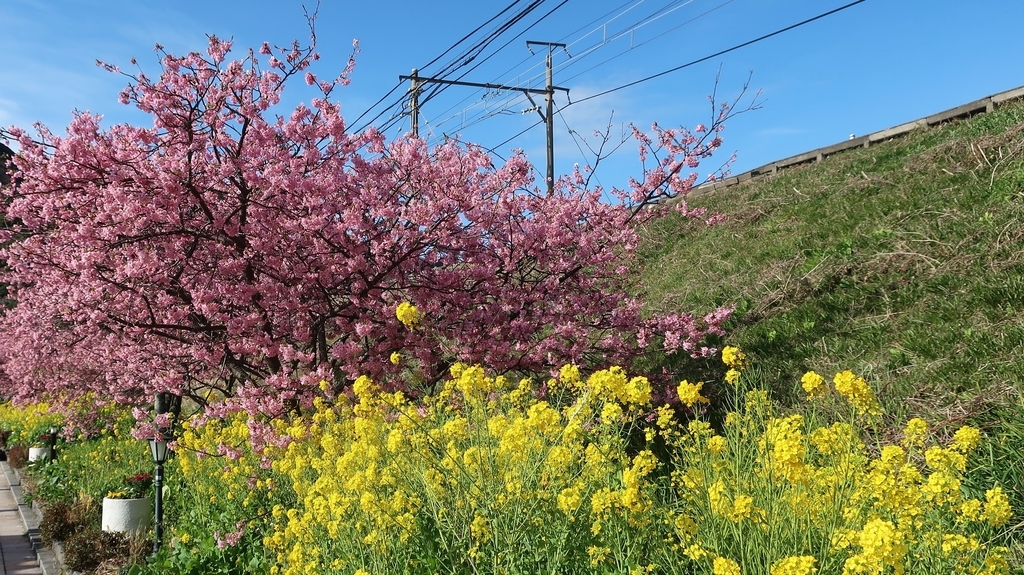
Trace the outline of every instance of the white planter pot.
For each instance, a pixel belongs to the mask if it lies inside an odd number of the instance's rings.
[[[102,530],[109,532],[139,532],[148,528],[151,524],[153,512],[151,500],[147,498],[131,499],[118,499],[104,498],[102,509]]]
[[[28,461],[33,461],[50,458],[50,447],[30,447],[28,455]]]

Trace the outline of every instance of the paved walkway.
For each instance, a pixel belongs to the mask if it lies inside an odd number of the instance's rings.
[[[0,566],[4,575],[42,575],[43,572],[39,565],[36,554],[27,535],[27,529],[22,517],[18,504],[6,474],[0,471]]]

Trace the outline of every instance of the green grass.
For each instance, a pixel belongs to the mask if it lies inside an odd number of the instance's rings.
[[[789,168],[771,177],[689,198],[689,203],[729,217],[723,224],[710,228],[697,221],[671,216],[649,224],[642,247],[643,281],[653,307],[662,310],[707,310],[724,303],[738,306],[726,342],[743,347],[777,384],[776,396],[785,403],[799,398],[799,377],[810,368],[827,375],[848,368],[870,380],[891,414],[922,417],[950,431],[965,420],[981,426],[993,440],[986,472],[1011,490],[1019,523],[1024,516],[1024,351],[1024,103],[1017,102],[980,116],[914,132],[898,139],[837,154],[817,163]]]

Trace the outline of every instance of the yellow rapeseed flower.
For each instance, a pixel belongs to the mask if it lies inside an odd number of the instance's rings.
[[[979,575],[1004,575],[1010,573],[1009,564],[1006,558],[1008,550],[1006,547],[995,547],[990,550],[989,556],[985,558],[984,569]]]
[[[623,411],[620,405],[616,403],[610,402],[604,405],[601,412],[601,420],[606,423],[614,423],[619,421],[622,419]]]
[[[836,391],[845,397],[852,406],[859,412],[874,415],[880,414],[881,407],[876,398],[874,393],[865,380],[848,370],[847,370],[835,375],[834,382]]]
[[[722,479],[719,479],[707,489],[708,498],[712,513],[722,516],[726,516],[731,511],[731,506],[728,498],[725,493],[726,489],[726,485]]]
[[[926,421],[920,418],[913,418],[907,422],[904,432],[904,436],[903,445],[908,448],[913,447],[922,447],[928,431],[928,427]]]
[[[698,561],[709,555],[699,544],[695,543],[690,545],[684,550],[684,554],[692,560],[694,561]]]
[[[959,506],[959,512],[964,521],[974,521],[978,520],[982,513],[982,503],[976,499],[968,499]]]
[[[771,568],[771,575],[810,575],[813,573],[816,560],[815,556],[789,556],[775,563]]]
[[[980,444],[981,438],[981,434],[978,429],[970,426],[963,426],[953,435],[953,441],[950,448],[960,452],[966,454],[972,451]]]
[[[1009,521],[1012,516],[1013,512],[1007,496],[999,485],[986,491],[986,501],[984,505],[983,517],[994,527],[1000,527]]]
[[[719,556],[714,559],[713,564],[713,575],[741,575],[740,567],[734,560]]]
[[[581,485],[577,484],[562,490],[557,497],[557,506],[564,514],[570,517],[570,521],[573,521],[573,516],[582,503],[582,498]]]
[[[783,418],[774,418],[768,421],[764,434],[760,441],[761,448],[767,450],[767,460],[761,461],[775,473],[793,481],[799,480],[804,470],[805,442],[802,430],[804,423],[803,416],[796,414]]]
[[[574,388],[578,387],[580,380],[580,372],[578,366],[570,364],[566,364],[561,367],[559,373],[559,381],[564,385]]]
[[[484,516],[476,515],[470,525],[471,535],[478,544],[486,544],[491,538],[491,530],[489,522]]]
[[[690,384],[687,380],[683,380],[676,389],[680,400],[686,406],[691,407],[697,403],[710,403],[708,398],[701,396],[700,391],[703,385],[703,381],[696,384]]]
[[[734,369],[730,368],[726,373],[724,378],[727,383],[734,385],[738,383],[741,373],[739,370]]]
[[[809,371],[801,377],[801,384],[809,399],[823,396],[826,390],[826,388],[822,385],[824,381],[824,377],[813,371]]]
[[[671,427],[675,421],[675,416],[674,412],[668,404],[658,407],[657,412],[658,413],[656,424],[658,428],[665,430]]]
[[[417,327],[422,317],[417,307],[409,302],[403,302],[396,307],[396,318],[409,329],[413,329]]]
[[[925,460],[928,467],[932,470],[946,472],[955,475],[966,472],[966,457],[960,452],[936,446],[933,446],[925,451]]]
[[[396,351],[397,352],[392,352],[390,355],[390,361],[392,364],[398,366],[401,361],[402,357],[400,353]]]
[[[708,439],[707,445],[708,451],[715,455],[719,455],[727,450],[728,446],[726,438],[722,436],[717,435]]]
[[[856,534],[855,540],[861,548],[861,552],[847,559],[844,565],[844,575],[859,573],[882,573],[886,566],[892,567],[898,574],[904,571],[903,563],[907,548],[903,533],[897,529],[893,523],[882,519],[874,519],[867,522],[862,530]]]
[[[732,508],[728,518],[732,521],[737,523],[744,519],[748,519],[752,518],[753,514],[759,510],[754,506],[752,496],[741,494],[734,497]]]
[[[961,483],[959,479],[943,471],[938,471],[929,475],[927,481],[920,489],[928,501],[940,506],[947,503],[953,505],[959,504],[961,500]]]
[[[587,551],[590,558],[590,562],[591,566],[597,566],[605,561],[605,560],[611,552],[611,548],[604,547],[590,546]]]
[[[960,534],[943,534],[941,546],[944,555],[948,556],[955,552],[965,552],[969,554],[977,551],[982,545],[975,536],[967,537]]]
[[[722,351],[722,360],[724,364],[732,368],[739,369],[745,368],[746,360],[746,355],[740,348],[732,346],[725,346]]]

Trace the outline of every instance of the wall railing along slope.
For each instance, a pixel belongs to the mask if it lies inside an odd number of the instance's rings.
[[[1000,105],[1024,98],[1024,86],[1022,86],[958,106],[923,118],[869,134],[776,161],[740,174],[697,186],[691,190],[691,194],[702,194],[729,187],[760,177],[775,174],[780,170],[797,165],[821,161],[827,157],[852,148],[863,147],[902,136],[916,129],[930,127],[957,119],[990,112]]]

